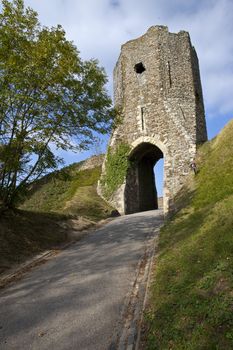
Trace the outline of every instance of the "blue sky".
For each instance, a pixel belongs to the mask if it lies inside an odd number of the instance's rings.
[[[83,59],[97,58],[108,74],[109,80],[107,88],[112,95],[112,72],[120,51],[121,44],[143,34],[150,26],[160,24],[169,26],[169,32],[177,32],[181,30],[187,30],[190,34],[192,42],[196,49],[199,58],[208,132],[209,138],[214,137],[233,115],[233,4],[233,0],[121,0],[25,0],[25,4],[30,6],[38,12],[41,23],[48,26],[62,25],[67,34],[67,38],[73,41],[78,48]],[[70,154],[64,154],[66,163],[74,162],[87,157],[90,153],[74,155]]]

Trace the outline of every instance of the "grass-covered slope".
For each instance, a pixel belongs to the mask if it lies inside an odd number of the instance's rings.
[[[89,169],[81,170],[80,168],[83,164],[77,163],[56,172],[52,173],[31,185],[27,197],[18,210],[4,213],[0,218],[0,274],[15,265],[40,252],[42,252],[70,239],[77,238],[80,236],[79,231],[92,225],[94,220],[95,222],[110,216],[112,208],[97,195],[96,187],[100,174],[101,170],[99,166]]]
[[[143,348],[153,349],[202,350],[228,350],[233,349],[233,121],[231,121],[215,139],[203,145],[199,151],[197,161],[199,172],[188,184],[179,201],[186,204],[161,231],[159,246],[159,254],[155,267],[151,289],[150,303],[145,318],[145,336],[146,340]]]
[[[19,210],[20,211],[8,212],[0,217],[0,274],[12,267],[39,253],[52,248],[67,240],[68,236],[67,228],[64,227],[64,217],[60,215],[43,213],[38,213]]]
[[[32,186],[27,198],[21,206],[21,209],[33,211],[56,213],[75,216],[82,216],[88,219],[95,221],[108,217],[113,209],[97,195],[96,187],[101,171],[101,167],[99,166],[89,169],[79,170],[80,164],[77,163],[49,175],[45,177]]]

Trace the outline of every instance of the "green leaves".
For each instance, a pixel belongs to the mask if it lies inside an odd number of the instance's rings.
[[[107,158],[105,168],[105,173],[101,181],[104,191],[106,198],[110,198],[111,196],[119,187],[124,181],[127,174],[127,171],[130,165],[129,158],[128,160],[128,155],[130,151],[130,147],[127,143],[122,143],[117,146],[117,148],[113,150],[109,149],[107,154]]]
[[[14,163],[9,156],[7,160],[3,155],[5,151],[0,153],[0,194],[8,192],[9,188],[13,188],[13,192],[22,188],[30,181],[45,171],[57,167],[57,160],[52,151],[50,145],[53,144],[53,149],[59,148],[76,150],[87,149],[95,140],[93,133],[105,133],[110,131],[116,113],[111,107],[111,101],[106,92],[104,86],[107,80],[104,70],[98,66],[98,60],[82,61],[76,47],[66,39],[64,30],[60,26],[49,28],[40,26],[36,12],[29,8],[25,8],[23,1],[19,0],[10,1],[4,0],[0,17],[0,139],[2,150],[7,149],[11,150],[14,144]],[[19,178],[19,169],[14,164],[20,164],[23,171]],[[1,201],[5,202],[4,194]]]

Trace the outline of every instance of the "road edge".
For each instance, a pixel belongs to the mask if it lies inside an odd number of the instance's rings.
[[[136,276],[132,288],[126,296],[121,312],[120,320],[115,330],[108,350],[139,350],[143,318],[143,315],[146,305],[151,277],[151,273],[154,259],[157,252],[160,228],[161,229],[163,222],[160,222],[156,228],[150,234],[150,236],[146,245],[144,253],[139,262],[136,269]]]
[[[85,236],[96,231],[110,222],[114,220],[114,218],[108,218],[99,221],[92,226],[87,229],[80,231],[81,235],[78,239],[74,239],[63,243],[55,247],[38,254],[14,267],[13,267],[4,273],[0,277],[0,290],[2,290],[11,284],[20,280],[29,272],[34,268],[43,264],[74,244],[81,240]]]

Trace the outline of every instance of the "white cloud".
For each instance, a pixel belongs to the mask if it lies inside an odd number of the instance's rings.
[[[150,25],[162,24],[167,25],[170,31],[177,32],[182,29],[190,32],[192,42],[196,48],[199,59],[207,114],[216,116],[220,118],[223,113],[230,114],[233,110],[233,100],[232,96],[233,86],[233,0],[205,0],[201,1],[191,0],[84,0],[26,0],[25,3],[38,11],[41,23],[50,26],[60,23],[66,31],[69,39],[74,41],[81,53],[81,58],[88,59],[92,57],[97,58],[105,68],[109,76],[108,90],[112,90],[112,71],[120,51],[121,44],[144,33]]]

